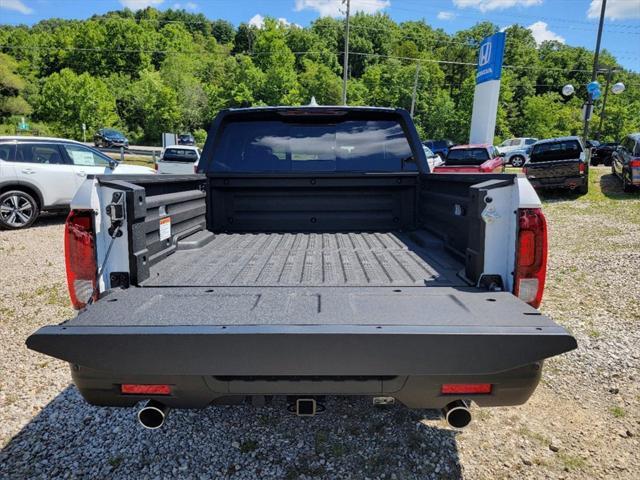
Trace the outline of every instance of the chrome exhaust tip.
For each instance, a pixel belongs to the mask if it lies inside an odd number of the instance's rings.
[[[153,430],[160,428],[164,423],[167,416],[170,410],[168,406],[154,400],[150,400],[143,408],[139,410],[137,415],[139,423],[145,428]]]
[[[449,426],[458,429],[462,429],[469,425],[472,419],[472,417],[468,403],[462,400],[457,400],[446,405],[442,410],[442,414]]]

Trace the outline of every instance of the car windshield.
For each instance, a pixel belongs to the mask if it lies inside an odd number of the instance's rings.
[[[489,158],[489,154],[485,148],[469,148],[467,149],[457,149],[449,150],[445,161],[445,165],[453,166],[460,165],[467,165],[478,166],[490,159]]]
[[[224,126],[213,154],[213,169],[217,171],[251,172],[348,171],[356,172],[416,170],[415,164],[406,162],[412,154],[406,135],[398,122],[390,120],[344,120],[332,124],[297,121],[231,121]]]
[[[123,134],[120,132],[116,130],[110,129],[104,129],[103,132],[103,134],[117,137],[123,137]]]
[[[534,146],[530,156],[530,162],[537,162],[567,160],[578,159],[582,150],[578,141],[576,140],[568,140],[564,141],[552,142],[533,145]]]

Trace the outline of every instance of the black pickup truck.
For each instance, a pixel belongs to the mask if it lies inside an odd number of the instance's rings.
[[[443,408],[449,423],[460,428],[470,421],[469,399],[482,407],[525,403],[537,386],[544,359],[576,348],[575,339],[538,310],[544,287],[547,254],[546,225],[538,197],[524,177],[511,174],[430,174],[422,146],[410,117],[405,110],[345,107],[275,107],[223,110],[211,126],[197,175],[98,177],[86,180],[75,198],[65,228],[65,252],[70,295],[79,315],[61,324],[43,327],[26,340],[29,348],[69,362],[74,382],[87,401],[95,405],[132,406],[141,400],[151,400],[138,414],[143,426],[159,428],[169,408],[195,408],[278,395],[287,396],[292,410],[301,415],[314,414],[324,395],[369,395],[376,404],[398,401],[412,408]]]
[[[584,194],[588,193],[589,149],[585,147],[579,137],[573,136],[540,140],[533,145],[528,161],[524,165],[523,171],[533,186],[538,189],[566,188]]]

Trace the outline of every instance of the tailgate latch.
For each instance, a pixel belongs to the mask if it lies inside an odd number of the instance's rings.
[[[123,192],[114,192],[112,198],[112,202],[106,206],[105,210],[110,220],[111,225],[108,230],[109,235],[113,238],[114,236],[121,236],[122,232],[118,230],[125,218],[125,213],[124,196]]]

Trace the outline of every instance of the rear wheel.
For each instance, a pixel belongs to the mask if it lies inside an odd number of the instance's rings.
[[[17,229],[26,228],[32,225],[38,217],[39,212],[39,208],[36,201],[32,196],[25,192],[17,190],[11,190],[0,195],[0,226],[7,229]]]
[[[621,175],[622,181],[622,187],[624,192],[629,193],[633,192],[634,190],[634,188],[632,184],[628,182],[623,172],[622,177]]]
[[[584,195],[588,193],[588,181],[585,179],[584,183],[577,189],[579,194],[582,195]]]
[[[514,167],[519,168],[523,166],[525,161],[524,157],[523,157],[519,155],[516,155],[511,158],[511,165]]]

